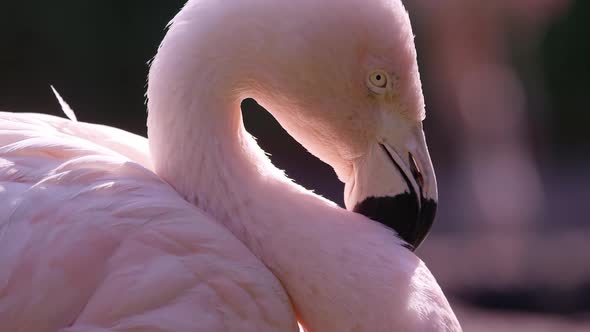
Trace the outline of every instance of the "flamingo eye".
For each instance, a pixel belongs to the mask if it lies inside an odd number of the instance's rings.
[[[376,93],[384,93],[386,88],[388,84],[388,77],[386,73],[382,71],[374,71],[369,75],[368,80],[368,85],[371,90]]]

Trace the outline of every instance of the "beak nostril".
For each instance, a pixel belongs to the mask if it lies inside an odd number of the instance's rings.
[[[417,164],[415,159],[411,153],[407,153],[409,154],[409,158],[410,170],[412,174],[419,186],[421,191],[421,194],[423,194],[424,182],[423,174]]]

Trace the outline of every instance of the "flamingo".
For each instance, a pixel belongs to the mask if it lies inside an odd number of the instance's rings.
[[[150,68],[148,83],[148,139],[115,128],[78,121],[63,100],[59,100],[71,120],[40,114],[0,113],[0,331],[116,332],[123,331],[298,331],[298,321],[306,331],[460,331],[460,325],[436,281],[423,262],[413,253],[432,224],[437,196],[436,180],[423,134],[424,105],[410,20],[400,0],[237,0],[231,1],[189,0],[173,20]],[[287,131],[312,153],[332,166],[345,187],[346,210],[296,184],[275,167],[242,125],[240,101],[251,96],[269,111]]]

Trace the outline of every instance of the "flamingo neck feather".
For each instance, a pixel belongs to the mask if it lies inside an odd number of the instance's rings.
[[[246,97],[254,97],[272,112],[285,111],[273,109],[271,97],[264,94],[264,77],[256,76],[261,67],[248,67],[243,63],[256,62],[259,66],[264,60],[255,61],[259,55],[246,53],[255,47],[230,46],[241,50],[239,57],[233,56],[237,52],[219,40],[228,40],[228,36],[205,37],[199,34],[212,32],[190,25],[201,17],[189,17],[190,8],[185,8],[174,21],[151,66],[148,89],[148,135],[155,171],[187,200],[199,207],[227,228],[256,254],[282,283],[291,299],[299,319],[308,331],[334,331],[359,326],[359,322],[386,321],[365,305],[349,290],[361,287],[365,298],[382,299],[383,287],[399,287],[399,296],[378,300],[387,310],[379,308],[378,312],[406,312],[412,302],[406,290],[419,278],[429,278],[428,271],[418,259],[403,247],[394,233],[360,215],[349,212],[295,184],[273,165],[243,126],[239,103]],[[368,330],[387,330],[390,326],[376,326]]]
[[[200,88],[209,84],[204,77],[194,78],[189,85],[193,90],[170,93],[170,84],[152,77],[150,81],[148,129],[150,145],[155,171],[187,200],[199,207],[225,226],[251,250],[280,280],[290,297],[298,318],[308,331],[337,331],[355,325],[373,315],[373,308],[365,307],[350,290],[363,285],[363,293],[379,296],[383,287],[399,287],[401,299],[409,295],[404,291],[417,275],[419,269],[427,270],[417,258],[401,246],[398,238],[390,231],[360,215],[347,211],[294,183],[273,165],[242,124],[239,98],[226,98],[214,92],[225,90]],[[392,298],[390,303],[382,303],[394,312],[403,311],[408,302]],[[170,73],[158,62],[153,62],[152,73]],[[376,275],[384,276],[381,284],[368,282]],[[343,307],[342,303],[357,303],[355,307]]]

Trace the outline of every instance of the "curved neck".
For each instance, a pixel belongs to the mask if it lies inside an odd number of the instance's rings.
[[[379,305],[388,306],[392,312],[405,311],[406,293],[402,292],[413,280],[409,277],[419,265],[417,258],[403,248],[395,234],[360,215],[349,212],[291,182],[281,171],[274,167],[243,126],[238,101],[218,98],[213,94],[192,94],[196,101],[187,103],[173,95],[163,99],[150,95],[149,110],[149,140],[156,172],[190,202],[199,207],[225,226],[253,252],[271,270],[284,286],[291,299],[299,319],[308,331],[339,331],[358,325],[360,321],[383,321],[382,316],[375,317],[375,307]],[[392,292],[383,292],[384,286],[389,290],[394,279],[400,290],[399,298],[389,296]],[[359,301],[359,291],[371,301]],[[198,92],[199,81],[194,86]]]
[[[359,302],[357,288],[363,284],[362,296],[368,298],[373,304],[389,306],[393,312],[402,300],[383,295],[383,287],[390,287],[391,278],[400,278],[400,272],[405,279],[397,282],[401,290],[410,280],[397,268],[403,263],[408,271],[419,265],[418,260],[401,246],[399,240],[394,234],[364,217],[347,211],[291,182],[281,171],[274,167],[243,126],[239,105],[245,90],[236,87],[236,82],[224,74],[234,69],[233,77],[250,77],[244,72],[234,72],[240,68],[232,68],[232,61],[211,58],[192,42],[183,37],[181,30],[190,28],[182,24],[173,24],[151,67],[148,90],[148,132],[151,152],[156,172],[190,202],[199,207],[225,226],[257,255],[284,285],[302,322],[309,331],[335,331],[357,326],[359,321],[384,321],[376,316],[370,303]]]

